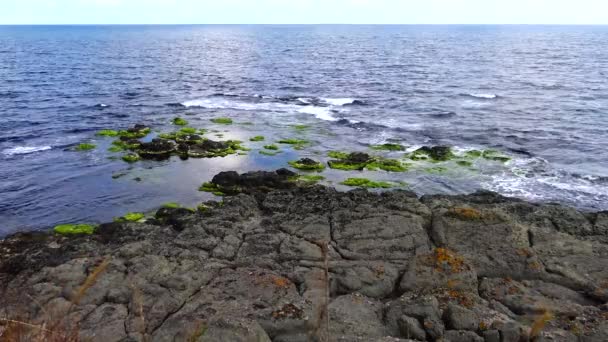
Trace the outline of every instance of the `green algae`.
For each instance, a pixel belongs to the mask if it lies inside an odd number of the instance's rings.
[[[81,143],[74,148],[75,151],[87,151],[92,150],[96,148],[96,146],[95,144],[87,143]]]
[[[272,144],[270,145],[265,145],[264,148],[270,150],[279,150],[279,147],[276,145]]]
[[[325,177],[320,175],[300,175],[297,177],[297,181],[298,180],[310,183],[315,183],[321,181],[325,179]]]
[[[253,142],[265,141],[265,137],[263,136],[256,136],[249,139],[249,140]]]
[[[452,159],[457,156],[455,156],[450,147],[444,146],[434,146],[432,147],[424,146],[411,153],[405,156],[409,158],[409,159],[417,161],[420,160],[425,160],[434,162],[447,161]]]
[[[364,178],[349,178],[339,184],[353,187],[370,188],[391,188],[396,186],[397,184],[389,182],[379,181],[374,181]]]
[[[301,160],[297,161],[292,161],[288,162],[289,165],[295,168],[300,170],[319,171],[325,169],[325,167],[322,162],[309,163],[305,163]]]
[[[120,146],[111,146],[108,150],[109,152],[116,153],[124,151],[124,148]]]
[[[365,168],[369,170],[373,171],[378,169],[390,172],[404,172],[409,170],[410,164],[404,163],[398,160],[394,159],[376,159],[366,165]]]
[[[467,167],[471,167],[472,166],[472,162],[464,160],[460,160],[456,162],[459,166]]]
[[[116,222],[143,222],[145,218],[145,216],[143,213],[131,212],[132,213],[128,213],[121,217],[115,219]]]
[[[181,128],[179,132],[181,133],[188,134],[195,134],[197,133],[197,129],[192,127],[183,127],[185,128]]]
[[[347,160],[350,154],[346,152],[334,151],[329,151],[327,154],[327,156],[333,158],[341,160]]]
[[[465,156],[471,158],[478,158],[482,156],[483,152],[478,150],[470,150],[465,152]]]
[[[139,155],[134,153],[129,153],[131,154],[124,155],[122,158],[122,160],[129,163],[133,163],[138,161],[141,159]]]
[[[180,126],[184,126],[188,125],[188,121],[180,117],[175,117],[172,121],[173,124],[176,125]]]
[[[363,163],[353,162],[345,160],[331,160],[327,163],[331,169],[335,169],[347,171],[363,170],[368,164],[369,163]]]
[[[119,135],[119,132],[115,130],[110,130],[104,129],[106,130],[101,130],[96,133],[97,136],[116,137]]]
[[[151,132],[150,128],[147,127],[140,130],[135,131],[133,130],[122,130],[118,132],[118,136],[123,137],[121,138],[135,139],[142,138],[146,136]]]
[[[219,187],[218,185],[210,182],[205,182],[200,186],[198,190],[200,191],[212,193],[217,196],[224,196],[225,194]]]
[[[260,149],[259,154],[267,156],[275,156],[283,152],[281,151],[271,151],[261,150]]]
[[[233,120],[229,118],[223,117],[219,117],[221,118],[216,118],[209,120],[212,122],[218,124],[229,125],[233,123]]]
[[[370,148],[375,150],[394,151],[405,151],[405,147],[399,144],[391,143],[384,143],[386,144],[374,145],[370,146]]]
[[[505,163],[511,160],[511,158],[501,154],[497,151],[495,150],[487,150],[483,151],[482,156],[485,159]]]
[[[306,140],[291,138],[289,139],[283,139],[278,141],[277,143],[281,144],[296,145],[303,145],[308,143],[308,141]]]
[[[175,140],[177,136],[177,132],[172,132],[168,133],[162,133],[158,135],[158,138],[169,140]]]
[[[122,150],[132,150],[137,149],[140,145],[139,141],[136,142],[138,143],[133,144],[129,144],[128,142],[118,139],[119,140],[114,140],[112,143],[113,147],[115,147],[114,151],[118,151],[118,147],[119,148]]]
[[[94,233],[95,227],[91,225],[87,224],[63,224],[54,227],[54,232],[58,234],[65,235],[75,235],[84,234],[89,235]]]
[[[164,208],[174,209],[181,208],[181,205],[179,203],[173,202],[168,202],[166,203],[165,203],[161,206]]]

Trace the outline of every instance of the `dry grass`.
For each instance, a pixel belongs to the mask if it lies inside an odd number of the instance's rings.
[[[0,318],[0,341],[9,342],[80,342],[79,325],[71,321],[69,317],[74,307],[78,305],[87,292],[96,282],[99,277],[107,268],[110,262],[110,258],[105,258],[87,277],[74,295],[69,307],[63,312],[53,315],[45,311],[43,307],[32,298],[30,298],[36,305],[40,307],[44,315],[42,323],[38,324],[32,323],[33,320],[17,316],[12,318]]]

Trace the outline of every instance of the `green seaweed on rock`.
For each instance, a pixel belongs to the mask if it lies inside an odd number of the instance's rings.
[[[179,203],[173,202],[167,202],[162,205],[163,208],[167,208],[172,209],[181,208],[181,205]]]
[[[176,125],[180,126],[184,126],[188,125],[188,121],[180,117],[175,117],[172,121],[173,124]]]
[[[335,159],[343,160],[348,159],[349,155],[350,154],[346,152],[334,151],[329,151],[327,154],[327,156]]]
[[[296,145],[303,145],[308,143],[308,141],[306,140],[291,138],[287,139],[282,139],[277,142],[277,143],[281,144]]]
[[[410,165],[406,163],[402,163],[401,161],[394,159],[376,159],[366,165],[365,168],[369,170],[373,171],[378,169],[390,172],[404,172],[409,170]]]
[[[192,127],[185,127],[180,129],[180,133],[190,134],[194,134],[197,133],[197,129]]]
[[[349,178],[339,184],[353,187],[370,188],[391,188],[397,186],[397,184],[389,182],[379,181],[373,181],[369,179],[363,178]]]
[[[471,167],[472,166],[472,162],[465,160],[460,160],[456,162],[459,166],[467,167]]]
[[[270,145],[265,145],[264,148],[270,150],[279,150],[279,147],[276,145],[272,144]]]
[[[119,132],[115,130],[111,130],[105,129],[106,130],[101,130],[96,133],[97,136],[116,137],[119,135]]]
[[[323,163],[308,158],[304,158],[302,159],[288,162],[289,165],[297,169],[304,170],[315,171],[319,171],[325,169],[325,167]]]
[[[229,118],[221,117],[220,118],[216,118],[209,120],[214,123],[219,124],[229,125],[233,123],[233,120]]]
[[[141,222],[145,219],[145,215],[143,213],[131,212],[132,213],[128,213],[121,217],[115,218],[116,223],[117,222]]]
[[[207,192],[211,193],[217,196],[223,196],[225,195],[217,185],[213,183],[209,182],[205,182],[200,186],[198,190],[200,191]]]
[[[54,232],[58,234],[65,235],[77,235],[84,234],[89,235],[94,233],[95,227],[91,225],[87,224],[63,224],[54,227]]]
[[[87,143],[81,143],[74,148],[75,151],[87,151],[92,150],[96,148],[96,146],[95,144]]]
[[[265,137],[263,136],[256,136],[249,139],[249,140],[253,142],[265,141]]]
[[[124,155],[122,158],[122,160],[129,163],[133,163],[138,161],[141,159],[139,155],[134,153],[129,153],[131,154]]]
[[[370,148],[376,150],[395,151],[405,151],[405,147],[399,144],[391,143],[384,143],[386,144],[374,145],[370,146]]]

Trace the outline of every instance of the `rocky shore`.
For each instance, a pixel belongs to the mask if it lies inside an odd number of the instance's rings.
[[[64,235],[49,233],[20,233],[0,241],[0,341],[43,335],[67,340],[106,341],[446,341],[458,342],[577,341],[608,341],[608,212],[588,213],[554,204],[533,204],[484,191],[464,196],[417,196],[411,192],[399,190],[376,193],[365,190],[341,191],[296,180],[290,171],[244,173],[222,172],[209,185],[228,195],[222,202],[208,202],[193,210],[182,208],[163,208],[145,222],[115,222],[99,225],[92,234]]]

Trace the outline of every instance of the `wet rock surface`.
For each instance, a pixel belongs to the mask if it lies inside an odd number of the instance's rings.
[[[239,189],[221,203],[209,203],[197,211],[180,208],[162,208],[146,223],[117,222],[100,225],[93,235],[67,237],[43,233],[21,233],[0,241],[0,317],[16,317],[36,325],[45,322],[51,313],[77,324],[81,339],[95,341],[481,341],[606,341],[608,337],[608,257],[606,213],[586,213],[555,205],[532,204],[484,191],[464,196],[427,196],[420,198],[408,190],[374,193],[363,190],[344,192],[321,186],[299,187],[289,180],[295,173],[284,169],[273,172],[219,173],[212,182],[226,189]],[[0,322],[0,332],[7,330]]]

